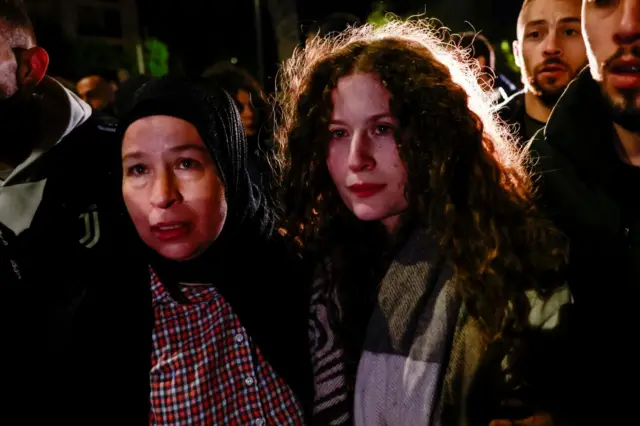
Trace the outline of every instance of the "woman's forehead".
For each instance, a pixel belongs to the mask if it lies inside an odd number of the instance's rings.
[[[130,150],[149,149],[159,151],[174,150],[178,147],[186,145],[203,149],[207,149],[198,131],[194,125],[183,119],[169,116],[147,116],[139,119],[132,123],[126,130],[123,141],[123,153]]]

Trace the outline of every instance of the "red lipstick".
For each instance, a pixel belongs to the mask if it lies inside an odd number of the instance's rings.
[[[366,183],[358,183],[348,187],[348,189],[358,197],[363,198],[367,198],[372,196],[378,193],[383,190],[386,186],[386,184]]]

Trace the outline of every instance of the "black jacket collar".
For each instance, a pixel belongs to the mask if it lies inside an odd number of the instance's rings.
[[[588,66],[579,75],[568,87],[553,110],[544,132],[545,138],[548,143],[572,163],[582,177],[589,180],[602,182],[607,181],[613,171],[615,164],[615,152],[613,148],[613,141],[615,134],[609,112],[598,83],[592,77]]]
[[[498,106],[497,110],[501,118],[509,124],[516,124],[514,123],[522,124],[524,120],[525,114],[524,90],[515,93]]]

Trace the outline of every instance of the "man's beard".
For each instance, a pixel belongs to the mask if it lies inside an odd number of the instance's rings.
[[[529,79],[529,90],[536,95],[545,106],[553,108],[564,92],[569,82],[570,82],[576,77],[577,73],[566,64],[557,58],[549,58],[536,68]],[[565,68],[569,74],[569,77],[566,84],[559,86],[554,86],[555,82],[553,78],[549,78],[548,84],[543,84],[539,77],[541,70],[548,66],[561,66]]]
[[[30,153],[33,149],[34,137],[37,133],[37,129],[39,121],[36,114],[35,104],[30,95],[18,92],[11,97],[0,100],[0,162],[12,165],[16,165],[23,161]]]
[[[558,101],[561,96],[566,88],[566,86],[550,88],[546,88],[540,84],[534,79],[531,84],[534,89],[534,92],[543,104],[548,107],[553,108]]]
[[[636,133],[640,132],[640,108],[638,104],[640,97],[640,92],[636,90],[628,90],[621,94],[623,98],[622,102],[618,99],[613,99],[603,86],[602,91],[609,107],[610,113],[613,121],[625,129],[631,132]]]
[[[602,67],[601,75],[605,76],[604,80],[601,84],[601,90],[609,108],[611,116],[613,121],[625,129],[631,132],[636,133],[640,132],[640,89],[617,90],[617,94],[613,95],[607,90],[606,83],[606,73],[611,72],[611,63],[626,54],[630,54],[640,59],[640,46],[634,46],[630,52],[624,49],[619,49],[612,57],[605,61]]]

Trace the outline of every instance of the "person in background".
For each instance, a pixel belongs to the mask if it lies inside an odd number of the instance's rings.
[[[527,158],[518,154],[508,132],[497,123],[470,66],[423,21],[394,21],[377,28],[371,25],[355,28],[333,37],[316,38],[283,65],[277,93],[281,121],[276,134],[285,151],[287,171],[283,185],[287,231],[300,239],[306,257],[318,265],[312,293],[310,334],[315,381],[315,424],[398,425],[485,425],[505,419],[516,424],[550,425],[564,414],[563,307],[571,301],[562,273],[567,257],[566,239],[534,205],[533,181],[526,168]]]
[[[3,365],[2,382],[9,392],[0,400],[4,424],[33,424],[64,423],[69,403],[65,362],[73,315],[88,286],[112,285],[103,281],[104,271],[113,267],[109,259],[115,215],[109,189],[111,170],[107,159],[113,147],[115,128],[93,117],[90,106],[46,74],[49,61],[48,53],[37,44],[32,25],[23,2],[19,0],[0,0],[0,337],[3,347],[0,358]]]
[[[637,422],[637,390],[627,387],[640,379],[637,357],[635,335],[638,323],[637,306],[640,295],[640,161],[640,0],[597,1],[585,0],[582,5],[582,27],[589,65],[568,87],[553,109],[545,129],[536,134],[529,148],[533,156],[532,163],[539,175],[540,206],[553,216],[555,223],[572,239],[568,281],[575,299],[574,365],[572,378],[576,388],[566,396],[580,416],[575,424],[633,424]],[[587,375],[594,365],[599,372]]]
[[[128,69],[123,68],[119,68],[116,73],[118,85],[120,85],[128,80],[133,77],[132,76]]]
[[[233,96],[239,111],[245,131],[247,137],[252,138],[258,135],[258,133],[264,131],[269,132],[270,129],[264,127],[268,114],[268,107],[265,94],[259,82],[247,71],[240,67],[225,61],[214,64],[202,73],[202,77],[213,81]]]
[[[118,78],[117,73],[105,71],[95,71],[82,78],[77,82],[76,89],[79,96],[92,107],[93,110],[105,115],[115,116],[114,103],[116,93],[118,89]]]
[[[277,198],[276,194],[279,189],[279,183],[273,174],[280,174],[278,161],[272,138],[272,120],[270,120],[271,112],[263,89],[258,82],[249,72],[242,68],[227,62],[218,62],[203,72],[202,77],[227,91],[235,100],[245,131],[250,156],[248,164],[250,172],[255,181],[264,191],[264,195],[274,202]]]
[[[77,424],[95,424],[96,413],[100,413],[100,424],[118,424],[126,417],[127,423],[172,426],[178,424],[218,425],[222,424],[303,425],[311,400],[311,371],[307,335],[307,291],[298,259],[290,254],[287,242],[277,233],[273,233],[273,216],[265,213],[272,207],[258,205],[265,201],[247,169],[248,154],[242,123],[231,95],[206,83],[169,76],[151,80],[140,88],[133,107],[120,122],[122,172],[118,181],[124,218],[118,230],[122,260],[110,273],[111,285],[90,289],[74,320],[74,350],[69,361],[73,368]]]
[[[510,93],[514,92],[516,88],[505,76],[496,72],[496,63],[495,50],[489,41],[484,35],[473,32],[467,32],[460,35],[458,45],[464,49],[470,49],[470,57],[478,63],[480,70],[478,84],[492,95],[490,99],[494,102],[501,102],[507,99]]]
[[[517,39],[513,43],[513,50],[517,65],[520,67],[524,89],[504,102],[498,109],[502,119],[513,126],[513,130],[523,144],[532,138],[535,133],[545,125],[554,106],[568,85],[587,64],[586,52],[581,33],[581,0],[524,0],[517,22]]]

